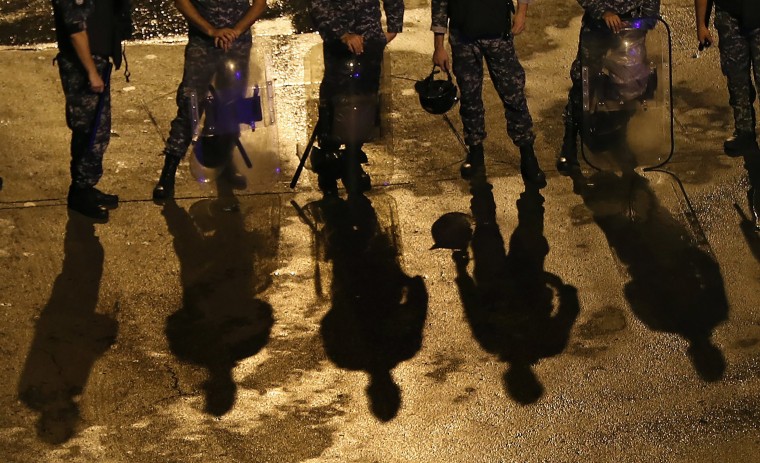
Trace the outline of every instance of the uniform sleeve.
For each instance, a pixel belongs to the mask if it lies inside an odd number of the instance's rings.
[[[59,12],[66,32],[70,35],[82,31],[86,29],[86,22],[92,11],[93,3],[89,0],[80,0],[78,3],[77,0],[53,0]]]
[[[658,17],[660,14],[660,0],[645,0],[642,6],[642,17]]]
[[[578,0],[578,2],[583,9],[595,19],[601,19],[603,15],[607,10],[606,2],[598,0]]]
[[[448,26],[448,0],[431,0],[432,21],[431,30],[435,33],[446,33]]]
[[[310,0],[311,15],[315,25],[323,40],[338,40],[345,34],[350,32],[345,24],[341,21],[339,9],[335,7],[330,0]]]
[[[403,27],[404,5],[404,0],[383,0],[383,6],[386,17],[386,23],[387,31],[390,32],[397,33],[402,32]]]

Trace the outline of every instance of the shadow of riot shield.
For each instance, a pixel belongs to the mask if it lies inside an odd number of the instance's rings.
[[[306,95],[307,116],[310,126],[315,128],[314,148],[311,152],[311,161],[304,166],[312,172],[320,169],[314,165],[324,161],[334,162],[337,166],[328,166],[339,176],[346,158],[356,151],[370,174],[374,185],[389,184],[394,172],[393,143],[390,119],[391,100],[390,61],[384,43],[366,43],[364,53],[357,55],[350,53],[343,43],[316,44],[307,54],[305,59]],[[299,143],[299,151],[305,147],[307,143]],[[318,183],[313,178],[311,184]]]
[[[637,167],[652,168],[661,166],[668,162],[673,153],[673,121],[672,104],[671,39],[669,26],[661,18],[635,18],[626,21],[623,30],[616,34],[604,26],[596,27],[584,26],[580,37],[583,115],[581,125],[582,150],[585,160],[593,167],[600,170],[625,170]]]
[[[275,108],[275,90],[266,57],[254,47],[249,56],[241,59],[231,56],[219,62],[207,91],[204,95],[190,94],[189,100],[193,131],[192,156],[190,160],[191,173],[199,183],[213,187],[216,182],[229,181],[235,189],[254,191],[270,191],[280,179],[281,170],[278,145],[279,141]]]

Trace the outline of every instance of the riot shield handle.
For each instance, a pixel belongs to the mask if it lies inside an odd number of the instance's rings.
[[[260,90],[259,86],[255,85],[252,90],[253,96],[251,97],[242,97],[236,101],[237,118],[239,123],[249,125],[252,131],[256,131],[256,122],[263,120],[262,107],[261,103]]]
[[[252,163],[250,159],[239,138],[239,132],[236,141],[236,145],[245,164],[248,168],[252,168]],[[215,88],[212,84],[209,84],[209,92],[212,98],[216,102],[220,102],[219,97],[217,92]]]

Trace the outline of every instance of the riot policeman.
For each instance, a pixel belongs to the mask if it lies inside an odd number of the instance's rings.
[[[363,143],[372,138],[364,132],[369,125],[374,125],[380,81],[380,74],[384,48],[403,29],[404,0],[382,0],[383,7],[386,17],[386,32],[382,29],[380,0],[310,0],[311,16],[323,41],[323,53],[325,69],[324,77],[320,86],[319,118],[316,129],[319,146],[312,155],[312,165],[318,176],[318,186],[325,195],[334,195],[337,191],[337,179],[341,178],[349,194],[362,193],[372,188],[369,176],[360,166],[367,162],[366,155],[361,148]]]
[[[119,69],[122,59],[121,41],[131,38],[132,29],[130,0],[52,0],[59,52],[56,58],[66,103],[66,122],[72,133],[70,146],[71,158],[70,170],[71,180],[67,200],[68,208],[94,219],[104,221],[108,220],[108,209],[118,206],[118,196],[104,193],[95,187],[103,174],[102,163],[103,157],[110,140],[111,118],[111,101],[109,79],[112,65]]]
[[[523,180],[542,188],[546,183],[545,176],[538,163],[533,148],[535,137],[525,95],[525,72],[519,61],[514,47],[513,36],[524,31],[529,0],[519,0],[513,21],[511,15],[514,10],[513,0],[487,0],[472,2],[465,0],[432,0],[431,4],[435,51],[433,57],[434,64],[448,71],[452,66],[461,92],[460,113],[463,122],[465,142],[468,146],[468,156],[461,169],[462,176],[467,178],[475,171],[483,167],[484,161],[483,141],[486,137],[485,124],[485,115],[482,98],[483,62],[485,58],[494,85],[504,106],[507,123],[507,132],[515,145],[519,147],[521,158],[520,167]],[[451,63],[444,47],[444,37],[448,29],[453,59]]]
[[[153,200],[161,200],[173,197],[174,191],[176,170],[192,141],[193,121],[190,101],[193,94],[200,100],[205,96],[214,77],[223,68],[234,69],[236,85],[242,96],[247,78],[252,40],[250,28],[266,9],[266,0],[223,0],[219,1],[207,0],[175,0],[175,5],[188,22],[188,42],[185,49],[185,61],[182,81],[177,91],[177,114],[171,125],[170,133],[164,148],[164,165],[158,181],[153,191]],[[227,62],[229,66],[220,66]]]
[[[616,34],[624,28],[624,20],[636,17],[659,17],[660,0],[577,0],[584,9],[581,29],[581,33],[590,33],[603,43],[605,35]],[[582,104],[582,76],[581,61],[583,50],[579,43],[578,53],[571,67],[570,75],[572,84],[563,116],[565,128],[562,146],[557,159],[557,168],[560,173],[567,174],[578,165],[577,150],[577,143],[583,111]],[[605,55],[601,49],[599,57],[589,57],[593,60]]]

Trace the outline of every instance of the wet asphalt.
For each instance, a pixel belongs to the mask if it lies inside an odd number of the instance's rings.
[[[107,224],[95,224],[67,210],[68,138],[53,47],[12,44],[0,51],[0,177],[0,410],[0,462],[74,462],[755,462],[760,461],[760,238],[752,228],[742,159],[722,155],[722,140],[731,132],[731,116],[715,48],[694,58],[691,1],[665,1],[662,13],[671,27],[675,150],[669,162],[655,171],[594,170],[587,162],[573,178],[558,175],[552,164],[561,140],[569,68],[576,50],[581,9],[571,0],[531,4],[528,30],[515,41],[527,75],[527,95],[537,134],[536,150],[549,182],[542,191],[523,186],[517,151],[506,136],[500,101],[487,80],[486,180],[469,184],[458,176],[464,150],[446,120],[421,111],[412,84],[429,72],[432,47],[427,1],[408,2],[404,31],[387,49],[382,137],[368,148],[374,189],[359,200],[322,201],[313,172],[305,170],[294,190],[288,186],[313,125],[320,39],[284,13],[256,24],[252,80],[275,86],[276,123],[245,134],[255,168],[244,191],[195,181],[188,158],[179,169],[176,201],[156,205],[149,196],[162,164],[160,153],[175,109],[174,92],[181,76],[183,43],[165,38],[128,44],[130,83],[118,72],[113,75],[113,134],[100,187],[122,198]],[[434,223],[438,239],[469,242],[465,252],[432,248]],[[457,113],[449,113],[454,129],[462,127]]]

